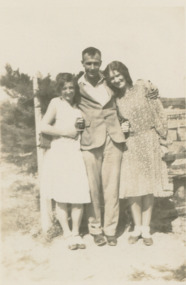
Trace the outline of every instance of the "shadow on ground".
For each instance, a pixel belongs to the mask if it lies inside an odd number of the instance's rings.
[[[163,280],[170,281],[178,281],[182,282],[186,280],[186,264],[182,265],[176,269],[172,269],[172,270],[164,266],[153,266],[152,268],[154,272],[155,270],[155,274],[160,273],[161,273],[161,277]],[[134,270],[136,271],[128,277],[132,281],[152,280],[154,279],[153,275],[152,274],[148,274],[143,271],[138,270]]]

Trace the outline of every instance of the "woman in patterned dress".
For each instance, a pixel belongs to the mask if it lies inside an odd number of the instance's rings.
[[[88,181],[85,167],[80,147],[80,129],[78,129],[77,122],[82,124],[83,122],[82,116],[80,110],[76,108],[74,101],[75,99],[75,94],[76,84],[72,74],[65,73],[60,75],[60,79],[58,82],[59,97],[52,99],[44,116],[41,123],[41,132],[53,136],[50,149],[46,152],[43,163],[41,182],[41,191],[50,199],[54,199],[56,202],[56,211],[57,217],[62,227],[64,237],[67,241],[69,249],[85,248],[85,244],[79,233],[79,229],[83,212],[83,203],[90,203],[90,198]],[[68,209],[67,204],[71,204],[72,232],[69,226],[68,219]]]
[[[122,117],[126,119],[125,127],[125,131],[128,131],[128,138],[126,144],[126,151],[124,151],[121,169],[120,190],[120,198],[128,198],[131,209],[135,228],[128,240],[130,244],[136,243],[141,236],[145,245],[152,245],[153,241],[150,232],[150,225],[153,206],[154,196],[159,197],[163,197],[170,196],[169,186],[166,164],[162,159],[160,143],[160,139],[166,139],[167,133],[167,123],[163,108],[159,99],[148,99],[148,93],[151,88],[150,83],[139,79],[134,86],[126,66],[120,62],[114,61],[107,66],[104,72],[109,85],[116,93],[116,101],[119,113]]]

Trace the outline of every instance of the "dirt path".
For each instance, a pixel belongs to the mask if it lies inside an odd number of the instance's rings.
[[[55,238],[49,243],[44,241],[41,237],[37,238],[32,237],[33,229],[39,228],[39,213],[37,205],[37,187],[36,178],[28,175],[20,171],[15,165],[3,163],[2,168],[2,254],[3,258],[2,269],[2,285],[33,284],[45,285],[66,284],[124,284],[133,283],[137,280],[141,284],[159,284],[170,283],[176,284],[184,281],[184,261],[185,257],[184,244],[184,233],[156,233],[153,235],[154,245],[150,247],[146,247],[140,239],[136,245],[128,245],[127,241],[128,233],[123,233],[118,239],[118,245],[114,247],[105,246],[100,248],[95,246],[91,236],[87,235],[85,237],[88,249],[84,250],[71,251],[66,248],[65,243],[61,234]]]

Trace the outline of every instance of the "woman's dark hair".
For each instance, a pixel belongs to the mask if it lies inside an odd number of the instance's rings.
[[[60,95],[62,88],[64,87],[65,83],[70,82],[72,82],[74,86],[75,92],[74,102],[73,102],[75,105],[78,100],[77,99],[79,92],[78,92],[79,90],[77,80],[75,76],[73,74],[69,73],[59,73],[56,77],[56,89],[58,94]]]
[[[111,88],[118,93],[119,90],[113,86],[112,85],[110,81],[110,71],[117,71],[123,75],[126,81],[130,88],[131,87],[133,86],[133,82],[130,75],[127,67],[121,62],[117,61],[114,61],[109,64],[108,64],[103,73],[106,78],[108,84],[110,88]]]

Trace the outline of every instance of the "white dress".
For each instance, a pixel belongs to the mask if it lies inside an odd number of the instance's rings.
[[[74,139],[65,137],[61,137],[52,141],[50,149],[46,151],[43,162],[41,180],[41,190],[44,195],[48,198],[53,199],[58,202],[65,203],[77,203],[81,204],[86,203],[90,203],[90,198],[88,180],[85,166],[80,148],[80,138]],[[75,122],[78,117],[82,117],[80,110],[71,106],[68,102],[59,98],[55,98],[51,100],[52,107],[55,108],[56,116],[55,126],[61,128],[65,127],[66,128],[71,128],[74,126]]]

